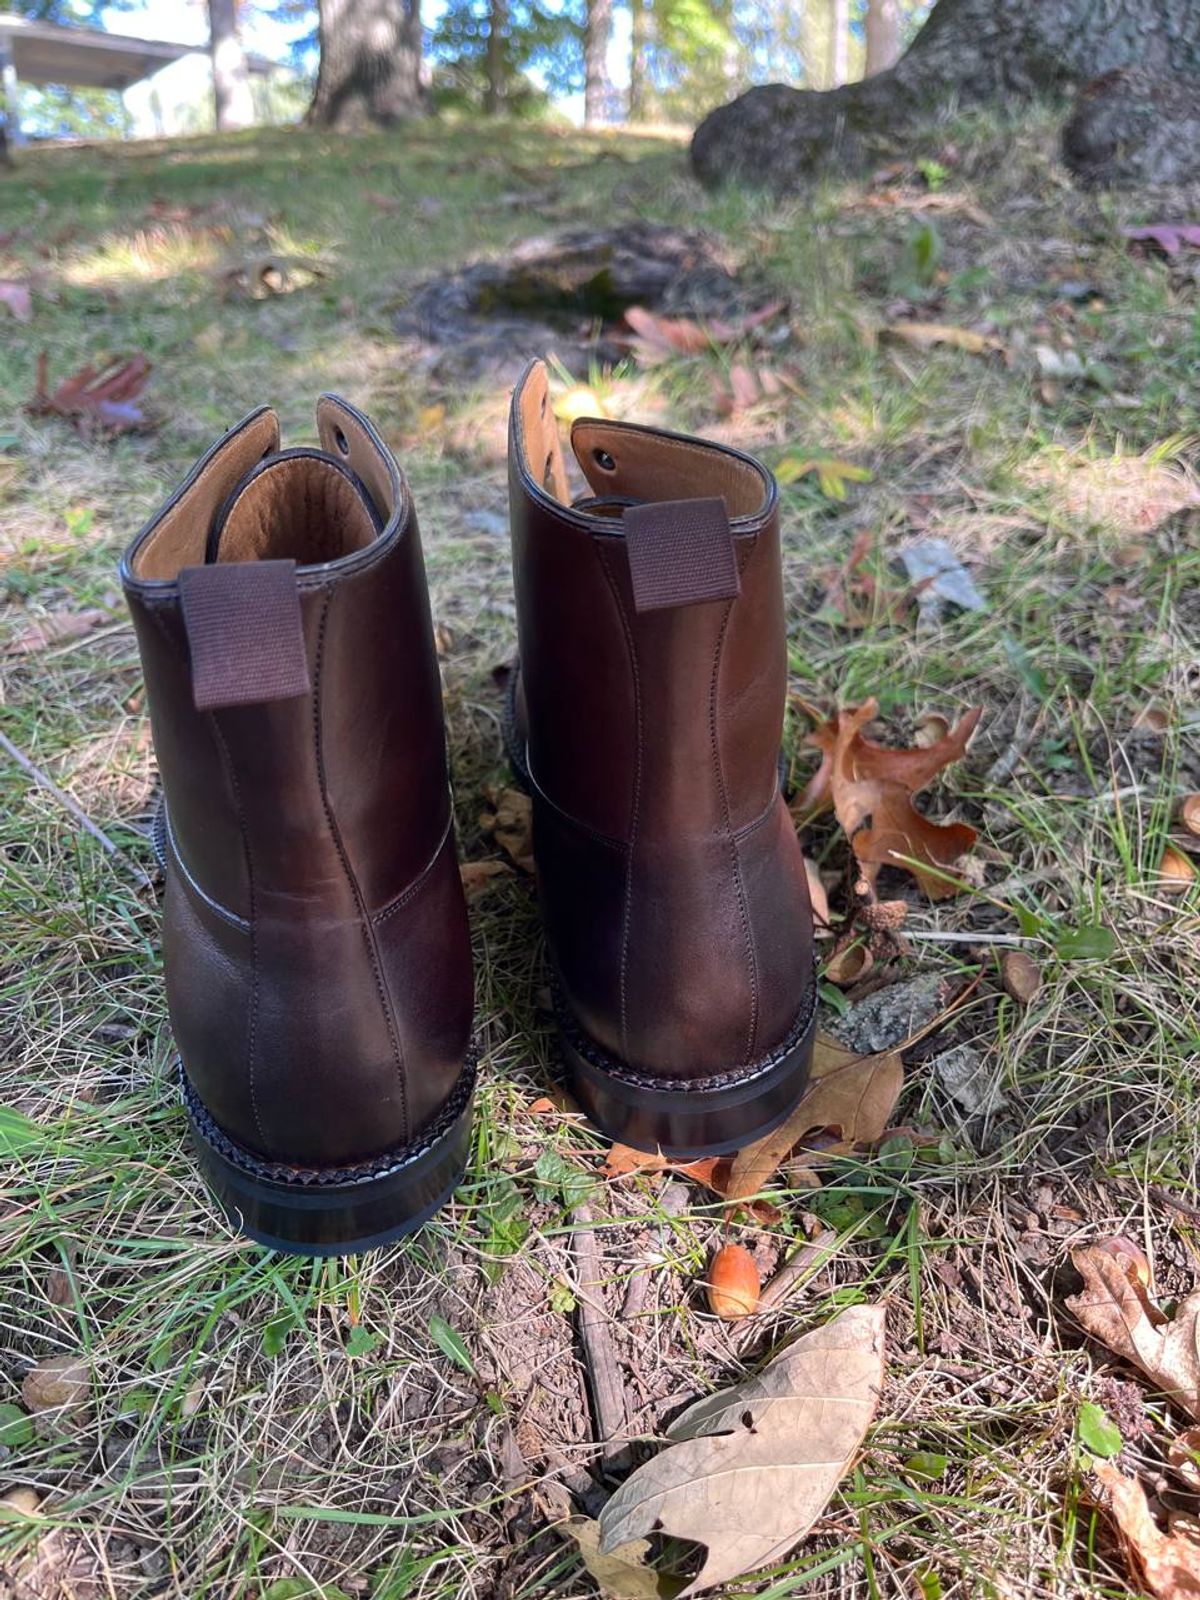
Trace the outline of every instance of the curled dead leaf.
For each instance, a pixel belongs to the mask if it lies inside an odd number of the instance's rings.
[[[1116,1355],[1138,1367],[1161,1390],[1195,1418],[1200,1419],[1200,1291],[1192,1291],[1169,1321],[1152,1301],[1136,1267],[1135,1248],[1127,1241],[1109,1241],[1072,1250],[1072,1260],[1084,1280],[1084,1290],[1066,1303],[1085,1330]]]
[[[761,1191],[803,1138],[819,1130],[830,1130],[834,1137],[817,1155],[822,1161],[849,1152],[857,1146],[875,1144],[887,1128],[903,1085],[903,1068],[899,1055],[891,1052],[873,1056],[859,1056],[819,1034],[815,1046],[809,1086],[799,1104],[782,1125],[733,1157],[727,1193],[730,1200],[741,1200]]]
[[[827,893],[816,864],[806,856],[804,862],[809,892],[810,902],[818,934],[829,931],[830,911]]]
[[[480,826],[520,870],[531,873],[535,870],[532,839],[532,803],[529,797],[518,789],[506,788],[501,790],[489,790],[487,796],[493,809],[480,815]]]
[[[36,653],[52,645],[83,636],[109,620],[109,614],[98,608],[75,612],[66,610],[48,612],[17,634],[8,644],[7,653],[11,655],[26,655]]]
[[[147,381],[152,366],[141,352],[127,359],[113,358],[96,367],[87,363],[50,392],[47,355],[44,351],[39,357],[35,391],[27,409],[34,416],[60,416],[72,419],[81,432],[116,434],[142,428],[146,422],[145,414],[136,403]]]
[[[919,349],[928,349],[938,346],[952,347],[973,354],[1007,354],[1006,346],[1000,338],[953,325],[907,320],[899,320],[880,330],[880,337],[898,340]]]
[[[877,716],[878,703],[872,698],[857,707],[839,712],[814,728],[804,741],[822,751],[822,761],[794,810],[800,818],[810,817],[831,805],[872,888],[882,865],[900,866],[911,873],[925,893],[937,900],[957,891],[943,876],[974,845],[977,831],[963,823],[936,824],[916,810],[911,799],[950,763],[961,758],[983,712],[981,707],[969,711],[945,737],[926,747],[906,750],[885,747],[867,738],[861,730]]]
[[[477,900],[491,888],[498,879],[513,876],[512,869],[507,863],[497,860],[460,862],[460,876],[468,903]]]
[[[1200,1543],[1183,1531],[1163,1533],[1151,1513],[1145,1492],[1138,1480],[1123,1473],[1111,1461],[1099,1461],[1094,1468],[1097,1478],[1107,1491],[1112,1514],[1131,1562],[1148,1592],[1158,1600],[1195,1600],[1200,1594]]]

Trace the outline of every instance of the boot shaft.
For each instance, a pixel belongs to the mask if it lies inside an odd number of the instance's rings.
[[[281,452],[274,414],[256,412],[218,443],[127,552],[120,568],[142,655],[155,747],[163,782],[167,857],[164,940],[169,1008],[191,1087],[221,1130],[251,1151],[301,1164],[340,1165],[407,1143],[436,1117],[459,1076],[468,1044],[472,1003],[469,946],[451,826],[439,682],[418,528],[406,482],[364,417],[327,396],[317,411],[323,451]]]
[[[813,992],[811,922],[803,862],[777,780],[786,691],[786,645],[776,492],[772,475],[746,455],[703,441],[596,419],[576,422],[570,442],[592,494],[572,502],[542,367],[533,365],[514,393],[510,439],[510,487],[520,658],[517,716],[534,801],[535,847],[547,937],[570,1024],[611,1059],[610,1075],[623,1071],[681,1084],[748,1071],[795,1032]]]

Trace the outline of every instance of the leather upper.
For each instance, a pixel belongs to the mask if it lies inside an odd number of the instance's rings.
[[[776,488],[767,470],[745,455],[704,441],[602,420],[577,421],[570,442],[592,495],[572,505],[544,370],[535,362],[514,392],[510,438],[510,492],[521,677],[518,707],[534,794],[536,855],[548,942],[569,1007],[590,1038],[628,1067],[664,1079],[692,1080],[755,1065],[783,1043],[808,1005],[813,980],[811,915],[802,855],[779,788],[777,767],[786,698],[786,644]],[[631,571],[623,508],[702,499],[724,501],[737,576],[703,570],[707,517],[695,519],[697,560],[692,589],[673,529],[661,583]],[[686,507],[674,506],[674,521],[686,529]],[[660,604],[661,594],[684,594],[679,604]]]
[[[403,1145],[431,1123],[453,1089],[468,1050],[473,1001],[469,936],[451,822],[439,678],[418,528],[406,482],[365,417],[328,395],[317,410],[322,447],[338,464],[280,457],[276,418],[265,409],[248,417],[217,444],[125,553],[120,570],[141,650],[155,746],[167,805],[168,865],[164,913],[166,984],[172,1024],[189,1079],[214,1119],[233,1139],[262,1156],[303,1165],[344,1166]],[[220,575],[233,601],[259,562],[291,559],[299,614],[295,641],[309,688],[285,697],[197,710],[192,659],[199,642],[183,603],[181,573],[204,566],[207,557],[231,565]],[[259,649],[283,648],[264,635]],[[237,660],[225,672],[236,686]]]

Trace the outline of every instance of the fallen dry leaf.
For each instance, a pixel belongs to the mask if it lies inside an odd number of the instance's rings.
[[[999,338],[952,325],[906,320],[901,320],[892,323],[880,330],[880,337],[896,339],[920,349],[928,349],[937,346],[953,347],[973,354],[1006,354],[1006,347]]]
[[[810,902],[817,929],[818,936],[828,931],[830,920],[830,912],[827,893],[816,864],[809,857],[804,857],[804,863],[808,884]]]
[[[38,359],[36,388],[27,410],[37,416],[56,415],[73,419],[81,432],[120,433],[145,427],[146,416],[135,402],[145,386],[152,367],[141,352],[127,359],[113,358],[98,368],[87,363],[50,393],[48,383],[48,358],[44,351]]]
[[[51,645],[83,636],[109,620],[109,614],[99,609],[90,609],[79,612],[53,611],[48,613],[18,633],[8,644],[7,653],[13,655],[25,655],[37,653]]]
[[[729,1198],[729,1183],[734,1157],[728,1156],[702,1158],[689,1163],[675,1161],[657,1152],[645,1152],[618,1143],[610,1147],[601,1170],[605,1178],[614,1179],[633,1175],[654,1176],[667,1172],[695,1181],[722,1199]],[[780,1220],[781,1213],[777,1207],[764,1200],[755,1200],[747,1208],[760,1223],[772,1225]]]
[[[708,331],[701,325],[689,319],[662,317],[641,306],[629,306],[624,313],[624,321],[637,337],[634,346],[642,362],[665,359],[672,354],[695,354],[711,348],[714,341]]]
[[[1197,1600],[1200,1595],[1200,1543],[1182,1533],[1163,1533],[1151,1514],[1146,1495],[1139,1481],[1122,1473],[1111,1461],[1099,1461],[1094,1468],[1097,1478],[1108,1492],[1110,1507],[1128,1555],[1150,1594],[1158,1600]]]
[[[329,276],[329,269],[325,264],[312,258],[265,254],[247,259],[228,262],[218,272],[226,298],[261,300],[289,294]]]
[[[875,1144],[886,1130],[903,1084],[903,1068],[899,1055],[893,1052],[863,1057],[847,1050],[823,1035],[818,1035],[814,1048],[810,1082],[800,1103],[781,1126],[734,1156],[727,1191],[730,1200],[741,1200],[760,1191],[801,1141],[818,1130],[837,1130],[832,1143],[814,1154],[822,1161],[849,1152],[856,1146]]]
[[[32,316],[32,298],[28,284],[22,281],[0,278],[0,305],[4,305],[18,322],[29,322]]]
[[[460,862],[460,874],[465,895],[469,903],[478,899],[500,878],[513,877],[512,869],[507,863],[497,860]]]
[[[1185,245],[1200,249],[1200,226],[1186,223],[1161,223],[1143,227],[1127,227],[1122,230],[1124,236],[1132,243],[1152,244],[1169,257],[1176,256]]]
[[[956,886],[923,867],[950,869],[974,844],[977,832],[965,823],[936,824],[913,808],[912,796],[926,787],[945,766],[962,757],[983,710],[971,709],[944,738],[922,748],[897,751],[867,739],[861,730],[877,715],[877,702],[873,699],[818,724],[804,741],[822,750],[822,763],[793,809],[799,821],[806,821],[831,805],[862,867],[862,875],[873,889],[881,865],[898,866],[911,873],[929,898],[943,898],[956,892]]]
[[[868,530],[857,535],[844,564],[826,575],[827,589],[822,605],[823,609],[839,614],[846,627],[861,629],[883,622],[898,624],[929,583],[930,579],[914,585],[891,584],[877,577],[870,564],[875,556],[875,536]],[[830,498],[845,499],[843,489]],[[830,493],[823,483],[823,492]]]
[[[532,873],[535,867],[532,840],[532,803],[528,795],[516,789],[487,790],[487,797],[493,809],[480,815],[480,826],[522,871]]]
[[[1169,1321],[1150,1297],[1132,1249],[1114,1249],[1121,1241],[1111,1241],[1075,1248],[1070,1256],[1084,1280],[1084,1291],[1065,1302],[1087,1332],[1116,1355],[1138,1367],[1164,1393],[1195,1418],[1200,1419],[1200,1291],[1192,1291]]]
[[[561,1524],[562,1530],[574,1541],[584,1566],[604,1595],[613,1600],[671,1600],[680,1593],[684,1580],[654,1570],[647,1562],[652,1547],[647,1539],[636,1539],[602,1554],[600,1548],[600,1523],[585,1517],[575,1515]]]
[[[1200,1427],[1186,1430],[1170,1443],[1168,1450],[1168,1464],[1193,1492],[1200,1492]]]
[[[858,1305],[800,1338],[752,1379],[687,1407],[668,1432],[669,1447],[634,1472],[607,1502],[600,1515],[600,1551],[611,1552],[655,1531],[706,1546],[706,1555],[699,1573],[681,1594],[680,1600],[775,1563],[806,1534],[825,1508],[858,1449],[875,1412],[884,1374],[884,1313],[881,1307]]]

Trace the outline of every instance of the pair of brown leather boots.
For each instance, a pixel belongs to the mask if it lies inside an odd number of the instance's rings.
[[[321,448],[281,449],[275,414],[259,409],[219,441],[126,552],[120,571],[138,635],[164,795],[155,838],[165,871],[164,943],[167,995],[192,1139],[207,1182],[245,1233],[273,1248],[312,1255],[360,1250],[416,1228],[450,1196],[467,1159],[474,1078],[472,953],[452,825],[439,676],[416,516],[403,473],[366,418],[329,395],[317,408]],[[577,421],[570,440],[591,493],[572,501],[543,365],[532,363],[513,394],[509,458],[520,659],[508,705],[509,756],[532,797],[538,879],[568,1082],[583,1109],[613,1139],[687,1158],[736,1149],[774,1126],[799,1099],[809,1070],[815,999],[806,873],[777,777],[787,673],[775,482],[752,458],[709,442],[603,420]]]

